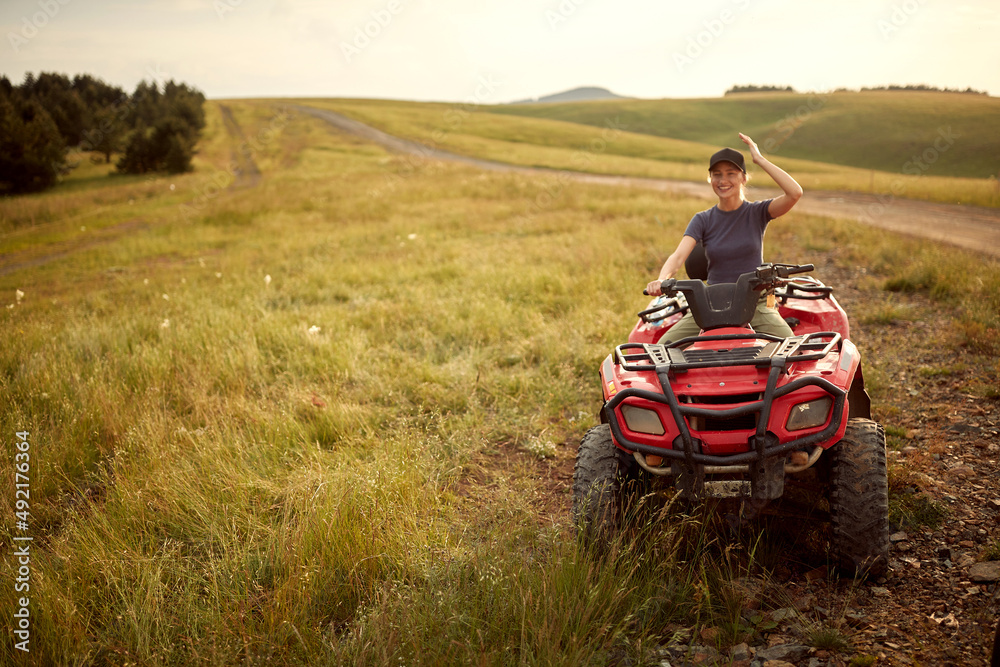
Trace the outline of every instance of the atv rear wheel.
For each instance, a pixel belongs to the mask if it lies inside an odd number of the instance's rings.
[[[843,439],[832,448],[830,506],[833,534],[833,550],[838,566],[861,576],[879,576],[886,570],[888,563],[889,537],[888,522],[888,489],[884,430],[879,424],[868,419],[852,418],[848,423]]]
[[[626,504],[626,498],[632,469],[612,440],[609,425],[603,424],[590,429],[583,438],[579,448],[574,472],[573,493],[573,522],[586,543],[591,543],[596,538],[607,538],[617,533],[621,525]]]

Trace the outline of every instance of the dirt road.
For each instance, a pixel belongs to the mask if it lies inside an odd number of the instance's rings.
[[[1000,209],[932,203],[895,197],[851,192],[808,191],[795,210],[805,213],[856,220],[895,232],[923,237],[1000,257]],[[300,106],[299,110],[325,120],[341,130],[376,143],[394,152],[418,156],[427,159],[455,161],[494,171],[508,171],[531,174],[546,174],[585,183],[593,183],[623,187],[636,187],[675,192],[708,200],[715,198],[707,183],[596,174],[526,167],[460,155],[394,136],[332,111]],[[761,199],[776,195],[776,190],[754,189],[754,198]]]

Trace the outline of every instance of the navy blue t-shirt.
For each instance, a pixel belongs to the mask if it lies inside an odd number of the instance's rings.
[[[763,236],[771,217],[768,212],[771,199],[755,202],[745,202],[735,211],[722,211],[716,206],[694,215],[684,233],[703,243],[708,261],[708,284],[735,283],[741,274],[753,271],[763,263]]]

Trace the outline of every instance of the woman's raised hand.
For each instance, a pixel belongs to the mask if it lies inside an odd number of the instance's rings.
[[[754,163],[757,163],[762,156],[756,143],[748,136],[742,133],[738,133],[738,135],[743,142],[748,146]]]

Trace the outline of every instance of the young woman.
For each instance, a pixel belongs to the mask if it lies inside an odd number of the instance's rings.
[[[699,242],[703,245],[708,261],[708,284],[736,282],[740,274],[753,271],[763,263],[763,236],[769,221],[787,213],[803,195],[803,189],[791,176],[762,156],[755,142],[740,132],[739,137],[749,148],[753,162],[772,178],[783,191],[779,197],[758,202],[747,202],[744,189],[748,179],[743,154],[731,148],[724,148],[713,155],[709,165],[710,182],[719,202],[711,208],[694,215],[676,249],[665,262],[657,279],[646,286],[650,295],[660,295],[660,281],[674,277]],[[761,300],[751,324],[755,331],[785,337],[793,334],[775,308],[770,308]],[[666,333],[662,342],[670,342],[697,335],[700,330],[689,312]]]

